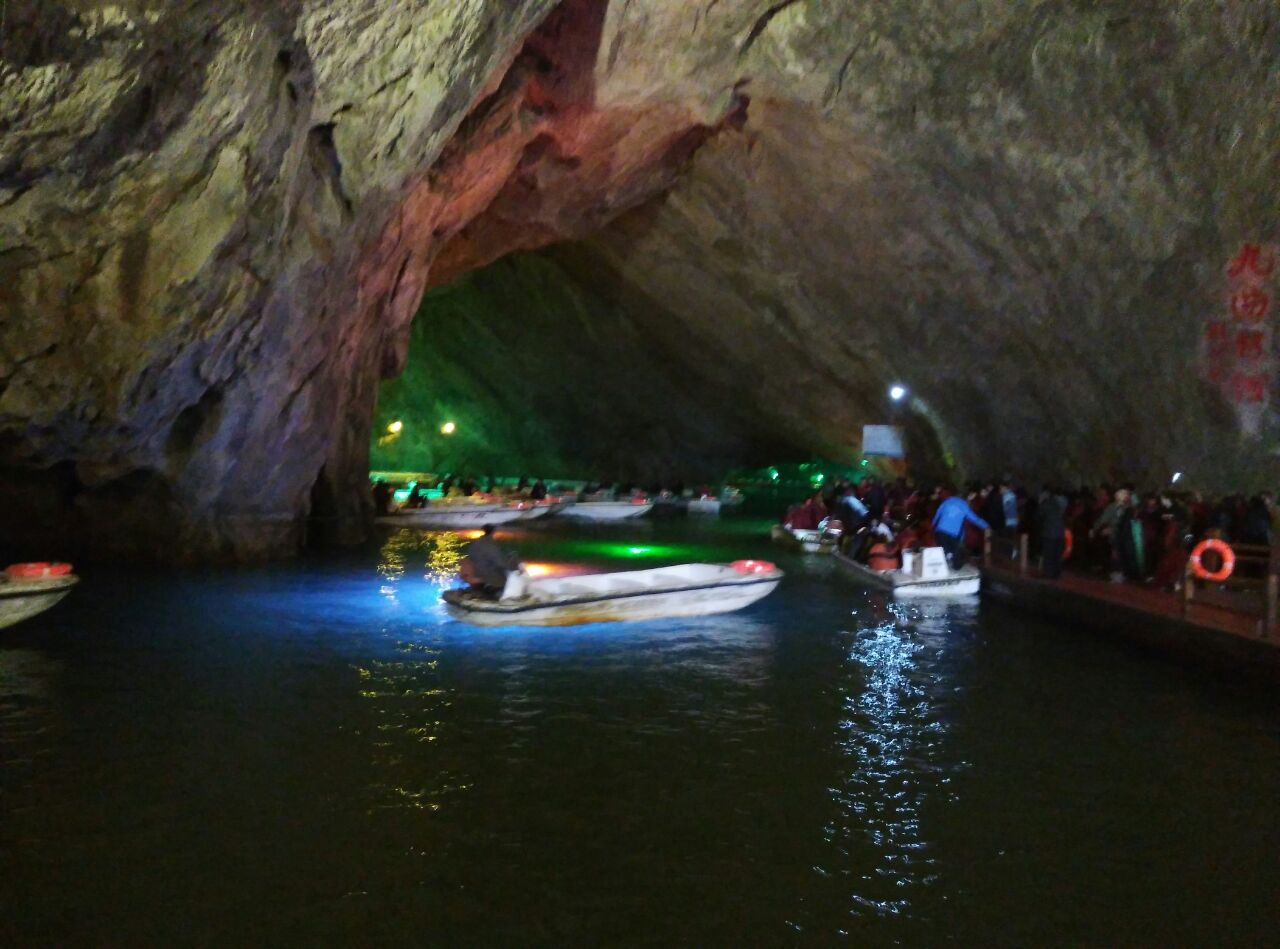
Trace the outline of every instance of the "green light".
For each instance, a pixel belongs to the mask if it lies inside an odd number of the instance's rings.
[[[769,470],[770,476],[772,480],[778,480],[780,476],[779,471],[775,468],[770,468]]]
[[[867,459],[863,459],[861,462],[861,467],[866,467],[869,465],[869,461]]]
[[[645,547],[637,547],[633,546],[628,548],[628,553],[632,555],[642,555],[649,552],[651,548]]]
[[[824,473],[819,473],[814,475],[812,479],[815,483],[819,483],[823,481],[825,477]]]

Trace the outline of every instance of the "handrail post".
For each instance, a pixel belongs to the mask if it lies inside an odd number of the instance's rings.
[[[1182,611],[1185,619],[1188,615],[1190,610],[1190,606],[1194,597],[1194,590],[1195,576],[1189,560],[1184,569],[1183,598]]]
[[[1028,562],[1029,556],[1029,535],[1025,533],[1019,534],[1019,548],[1020,574],[1024,576],[1028,574],[1029,570],[1029,566]]]
[[[1267,578],[1265,612],[1265,621],[1263,631],[1264,637],[1270,639],[1275,637],[1277,631],[1278,615],[1278,600],[1280,600],[1280,576],[1271,571]]]
[[[983,557],[984,563],[988,566],[993,566],[992,555],[992,540],[990,531],[985,531],[983,535]]]

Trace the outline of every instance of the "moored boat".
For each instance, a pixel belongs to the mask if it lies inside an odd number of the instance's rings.
[[[454,505],[405,510],[377,519],[377,523],[386,526],[409,527],[446,530],[476,528],[519,521],[527,521],[546,516],[559,509],[558,505],[524,502],[514,505]]]
[[[836,560],[849,570],[859,581],[890,593],[899,598],[938,598],[972,596],[980,593],[981,573],[975,566],[967,565],[957,570],[948,566],[940,548],[928,548],[919,555],[933,561],[926,569],[916,570],[915,558],[909,557],[904,569],[881,571],[874,570],[838,551],[834,553]],[[937,558],[941,558],[941,570],[937,564]],[[929,556],[936,551],[937,557]]]
[[[693,563],[644,570],[535,579],[519,574],[513,577],[500,599],[493,600],[464,589],[447,590],[443,596],[451,614],[467,623],[489,626],[556,626],[598,622],[710,615],[741,609],[765,597],[776,588],[784,573],[769,562],[746,560],[727,564]]]
[[[564,508],[560,513],[562,516],[605,521],[627,519],[642,516],[652,509],[654,503],[647,501],[582,501]]]
[[[7,627],[42,613],[61,601],[78,581],[78,577],[72,573],[70,564],[46,563],[26,563],[12,565],[0,574],[0,628]]]
[[[698,515],[719,516],[721,509],[721,501],[717,498],[710,496],[701,496],[703,497],[689,499],[687,503],[687,509],[688,513]]]
[[[783,524],[774,524],[770,531],[771,539],[782,546],[807,554],[829,554],[835,550],[838,538],[838,534],[816,529],[791,528]]]

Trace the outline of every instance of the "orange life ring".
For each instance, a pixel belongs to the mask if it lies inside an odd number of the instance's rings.
[[[1064,546],[1062,554],[1062,558],[1064,561],[1070,558],[1073,548],[1073,535],[1070,529],[1064,530]]]
[[[776,565],[768,561],[756,560],[740,560],[730,563],[731,568],[738,572],[746,574],[759,574],[771,572],[777,570]]]
[[[1235,554],[1231,547],[1222,540],[1214,539],[1207,539],[1200,542],[1192,551],[1189,559],[1194,575],[1199,579],[1214,582],[1222,582],[1229,578],[1233,571],[1235,564]],[[1211,550],[1217,552],[1221,558],[1221,567],[1215,572],[1210,572],[1203,567],[1201,558],[1203,554]]]
[[[47,562],[29,562],[13,564],[7,567],[5,572],[9,576],[16,579],[49,579],[67,575],[71,573],[72,567],[69,563]]]

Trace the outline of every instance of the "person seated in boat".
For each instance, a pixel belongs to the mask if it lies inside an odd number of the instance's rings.
[[[489,598],[497,598],[503,591],[509,573],[519,566],[519,557],[499,546],[494,539],[494,526],[488,523],[482,530],[482,536],[471,542],[466,555],[460,563],[459,577],[469,584],[471,590]]]
[[[817,492],[812,496],[806,498],[804,502],[789,508],[783,522],[789,528],[799,530],[816,530],[827,515],[827,510],[821,499],[821,493]]]
[[[933,518],[932,525],[938,545],[943,548],[953,570],[963,567],[968,557],[968,552],[964,542],[964,529],[967,524],[972,524],[984,532],[991,531],[989,523],[976,514],[965,499],[956,495],[945,488],[941,492],[942,500]]]
[[[428,489],[425,483],[416,482],[406,502],[407,507],[416,509],[425,507],[429,504]]]
[[[888,571],[897,570],[901,568],[900,550],[897,544],[892,540],[878,538],[869,545],[867,564],[870,569],[877,571]]]
[[[393,498],[393,490],[388,483],[380,479],[372,485],[372,493],[375,510],[375,515],[384,516],[390,513],[390,504]]]
[[[539,478],[534,484],[530,492],[530,498],[535,501],[544,500],[547,495],[547,488],[543,480]]]

